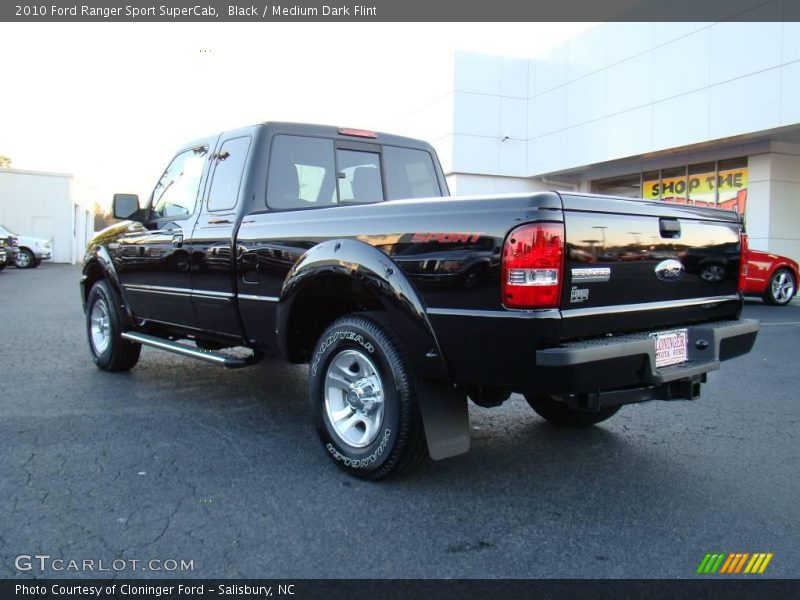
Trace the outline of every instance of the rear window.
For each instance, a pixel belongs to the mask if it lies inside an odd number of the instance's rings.
[[[332,139],[281,134],[273,137],[268,174],[266,205],[272,209],[298,209],[331,206],[338,204],[362,204],[379,202],[384,200],[409,199],[441,196],[441,192],[431,154],[422,150],[369,144],[375,151],[337,147]]]
[[[358,151],[339,149],[337,154],[339,201],[344,204],[351,203],[375,203],[383,200],[383,193],[380,166],[380,154],[373,152]]]
[[[428,152],[414,149],[386,146],[383,151],[384,164],[387,187],[388,200],[434,197],[441,195],[432,158]]]

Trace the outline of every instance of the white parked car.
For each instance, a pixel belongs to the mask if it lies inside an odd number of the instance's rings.
[[[49,260],[52,256],[52,242],[49,240],[27,236],[19,235],[9,230],[4,226],[0,224],[0,238],[13,237],[16,241],[18,251],[16,255],[15,266],[18,268],[33,268],[38,267],[42,260]]]

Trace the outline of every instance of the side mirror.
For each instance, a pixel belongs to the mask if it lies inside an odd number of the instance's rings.
[[[115,194],[113,197],[112,212],[114,218],[119,219],[127,219],[138,220],[139,212],[139,202],[138,195],[134,194]]]

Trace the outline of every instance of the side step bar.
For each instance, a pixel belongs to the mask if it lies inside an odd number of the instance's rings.
[[[121,337],[126,340],[142,344],[211,363],[228,368],[241,368],[253,364],[254,361],[249,358],[244,358],[225,355],[221,353],[194,348],[166,339],[146,334],[135,332],[122,332]]]

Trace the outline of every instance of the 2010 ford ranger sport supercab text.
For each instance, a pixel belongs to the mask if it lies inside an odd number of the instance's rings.
[[[469,450],[468,397],[480,406],[499,406],[513,392],[522,393],[538,415],[559,426],[587,426],[610,418],[625,404],[650,400],[696,399],[708,372],[751,349],[758,331],[757,321],[741,319],[745,235],[740,217],[729,211],[564,192],[449,198],[443,173],[431,145],[416,140],[364,131],[302,124],[265,123],[196,141],[182,148],[169,163],[145,208],[133,194],[114,196],[114,217],[127,219],[98,233],[88,246],[81,284],[90,349],[99,368],[109,371],[126,371],[136,364],[143,344],[228,367],[243,367],[269,355],[309,365],[310,402],[324,450],[339,467],[356,476],[376,479],[413,467],[429,455],[438,460]],[[723,276],[712,281],[700,275],[706,262],[722,265]]]

